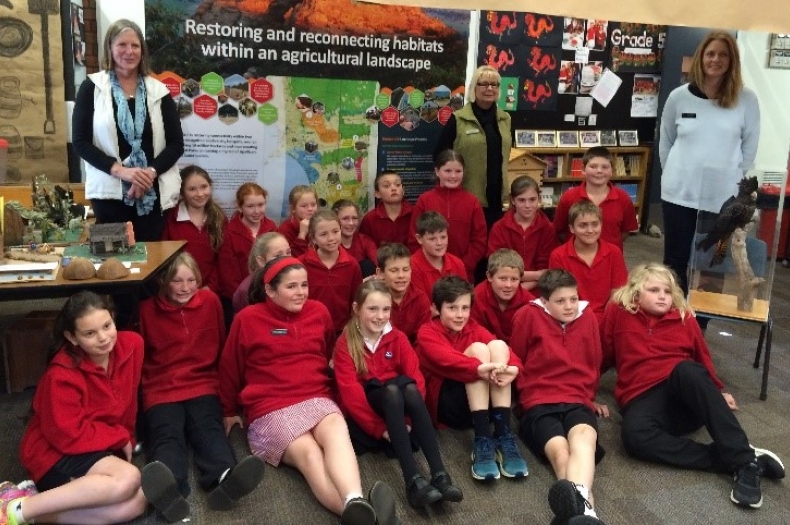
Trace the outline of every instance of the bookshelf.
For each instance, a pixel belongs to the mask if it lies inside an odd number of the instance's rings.
[[[580,184],[583,179],[581,160],[587,148],[512,148],[511,158],[521,155],[526,152],[544,161],[546,165],[541,181],[541,196],[544,207],[550,207],[549,200],[555,207],[563,191],[575,185]],[[638,218],[640,217],[644,202],[646,183],[649,178],[651,145],[627,147],[607,147],[613,156],[612,177],[610,182],[623,188],[632,198]]]

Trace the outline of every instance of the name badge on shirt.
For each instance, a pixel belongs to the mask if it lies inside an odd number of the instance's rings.
[[[681,116],[681,118],[686,118],[695,119],[697,115],[695,114],[697,113],[682,113]]]
[[[386,353],[385,351],[385,358],[388,359],[392,359],[393,355],[391,351],[387,351]]]
[[[481,132],[477,129],[468,129],[467,131],[466,129],[466,134],[476,134]]]
[[[284,336],[288,334],[288,330],[284,328],[280,328],[278,329],[272,329],[271,331],[271,335],[276,336]]]

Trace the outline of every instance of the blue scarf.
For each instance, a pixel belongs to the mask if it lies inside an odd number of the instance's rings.
[[[142,138],[144,126],[147,116],[146,90],[142,75],[139,77],[135,97],[135,115],[132,116],[125,94],[114,71],[109,71],[112,93],[117,108],[116,123],[123,136],[132,149],[130,154],[123,162],[124,167],[147,167],[148,163],[145,153],[142,148]],[[122,181],[123,193],[123,202],[130,206],[136,206],[138,215],[146,215],[152,211],[156,200],[156,193],[153,186],[138,200],[127,195],[132,185],[127,181]]]

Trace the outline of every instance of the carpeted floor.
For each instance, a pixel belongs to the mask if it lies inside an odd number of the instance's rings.
[[[708,524],[727,525],[790,524],[790,481],[781,482],[763,481],[763,507],[758,510],[743,510],[729,502],[730,479],[723,475],[685,471],[642,463],[626,456],[619,439],[620,417],[611,394],[615,378],[612,371],[603,376],[599,400],[608,404],[613,412],[612,418],[600,421],[600,441],[608,453],[597,469],[594,490],[599,516],[609,525],[685,525]],[[554,480],[551,468],[537,461],[522,445],[522,450],[530,465],[530,477],[520,481],[502,479],[492,484],[474,482],[470,475],[471,432],[443,430],[439,432],[440,445],[450,473],[466,495],[463,502],[416,512],[407,505],[397,462],[380,455],[365,455],[359,459],[364,485],[368,489],[378,479],[390,482],[398,496],[398,513],[404,524],[457,524],[548,525],[552,516],[546,500],[548,488]],[[738,417],[754,445],[773,450],[790,464],[790,360],[788,356],[788,334],[790,328],[790,270],[777,266],[771,309],[775,321],[768,401],[758,399],[761,372],[751,367],[759,333],[758,325],[711,320],[706,334],[719,375],[740,405]],[[299,473],[287,467],[267,468],[262,486],[228,513],[211,512],[206,505],[205,496],[197,487],[189,498],[192,509],[191,523],[200,524],[252,525],[333,524],[339,520],[319,506]],[[18,462],[17,449],[32,396],[32,390],[19,394],[0,394],[0,416],[5,432],[0,433],[0,478],[19,481],[25,476]],[[638,262],[661,259],[662,240],[636,234],[626,242],[626,256],[629,267]],[[43,308],[38,303],[0,303],[0,312],[5,316]],[[240,431],[233,431],[232,440],[239,456],[248,453],[244,437]],[[165,523],[150,514],[132,523],[141,524]],[[707,439],[706,433],[701,431],[698,438]],[[43,306],[58,308],[50,302]]]

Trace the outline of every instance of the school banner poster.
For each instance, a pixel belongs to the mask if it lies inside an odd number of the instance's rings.
[[[364,211],[370,207],[370,188],[377,169],[387,169],[391,159],[374,155],[382,138],[411,147],[416,160],[433,147],[441,129],[430,99],[441,85],[462,85],[464,77],[469,13],[394,6],[365,5],[351,0],[281,2],[254,0],[146,0],[146,37],[156,76],[168,85],[181,113],[187,152],[178,165],[196,163],[207,169],[214,179],[217,200],[226,211],[233,210],[235,189],[244,181],[255,180],[270,192],[266,215],[280,221],[287,213],[287,194],[295,184],[314,184],[320,196],[328,205],[341,198],[352,198]],[[402,85],[424,96],[392,98]],[[388,126],[391,120],[393,110],[397,112],[397,126]],[[435,127],[429,135],[413,141],[419,128],[422,135]]]

